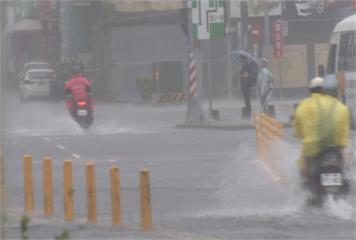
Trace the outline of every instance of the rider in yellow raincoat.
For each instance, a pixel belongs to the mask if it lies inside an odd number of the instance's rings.
[[[310,89],[311,95],[300,103],[296,110],[293,123],[294,132],[296,137],[302,139],[302,155],[298,162],[299,168],[305,182],[308,182],[308,159],[311,159],[320,153],[323,148],[329,145],[334,145],[340,148],[341,150],[349,145],[349,111],[346,106],[334,97],[324,93],[323,88],[324,79],[318,77],[311,80],[310,85]]]

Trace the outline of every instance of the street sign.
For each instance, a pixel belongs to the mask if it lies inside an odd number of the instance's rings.
[[[224,14],[224,0],[192,0],[191,5],[192,3],[192,21],[193,25],[192,27],[193,39],[207,39],[224,37],[225,33]]]
[[[281,21],[275,21],[273,24],[273,38],[274,54],[274,58],[283,58],[284,56],[284,48],[283,29],[283,25]]]

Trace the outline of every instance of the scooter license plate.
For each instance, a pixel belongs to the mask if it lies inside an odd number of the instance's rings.
[[[88,114],[88,113],[87,109],[78,109],[77,111],[77,115],[80,116],[87,116]]]
[[[321,174],[321,185],[324,186],[338,186],[342,185],[342,177],[340,173],[325,173]]]

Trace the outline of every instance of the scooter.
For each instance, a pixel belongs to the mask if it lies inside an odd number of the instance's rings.
[[[336,146],[327,146],[319,155],[312,159],[310,159],[312,163],[309,167],[309,177],[310,181],[307,185],[311,193],[311,197],[308,201],[309,205],[321,207],[329,195],[334,199],[345,197],[349,192],[349,182],[346,178],[344,168],[343,159],[342,155],[339,150]]]
[[[94,106],[92,102],[92,100],[78,100],[76,101],[72,100],[68,100],[72,102],[66,105],[70,105],[72,106],[68,107],[73,119],[85,130],[86,130],[91,126],[93,122],[93,118]]]

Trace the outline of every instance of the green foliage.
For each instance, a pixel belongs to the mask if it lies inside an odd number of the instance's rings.
[[[55,236],[55,240],[64,240],[68,239],[66,240],[70,239],[69,235],[69,231],[67,230],[65,230],[61,233],[63,234],[57,235]]]
[[[30,221],[30,219],[27,215],[23,215],[21,219],[20,225],[21,235],[21,240],[28,240],[29,238],[27,234],[26,234],[28,230]],[[70,238],[69,232],[68,230],[64,230],[60,235],[55,235],[54,238],[56,240],[69,240]]]
[[[21,219],[20,225],[21,235],[21,240],[28,240],[28,237],[26,233],[27,232],[30,221],[30,218],[28,216],[24,215],[23,215]]]
[[[136,80],[136,85],[142,97],[145,101],[149,101],[151,100],[151,96],[156,90],[156,80],[149,78],[142,77],[138,77]]]

